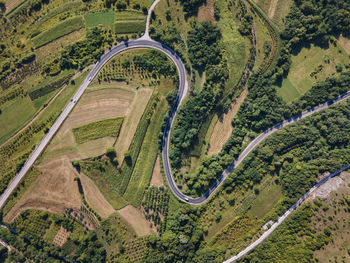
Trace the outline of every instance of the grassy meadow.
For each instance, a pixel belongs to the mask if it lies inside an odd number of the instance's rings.
[[[345,64],[349,63],[349,58],[344,49],[334,40],[334,42],[329,44],[329,48],[323,48],[312,44],[307,48],[302,48],[298,55],[292,56],[291,61],[292,61],[289,73],[286,79],[283,79],[281,87],[276,87],[278,93],[286,102],[290,102],[300,97],[316,83],[325,79],[330,76],[338,75],[337,69],[337,65],[342,65],[343,69]]]
[[[100,25],[109,25],[113,24],[114,20],[114,11],[111,10],[106,12],[92,13],[86,14],[84,15],[85,21],[87,27],[94,27]]]

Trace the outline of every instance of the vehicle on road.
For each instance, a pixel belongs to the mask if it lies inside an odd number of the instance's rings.
[[[89,77],[88,80],[90,83],[92,79],[92,77]]]
[[[185,197],[185,201],[189,202],[189,198]]]

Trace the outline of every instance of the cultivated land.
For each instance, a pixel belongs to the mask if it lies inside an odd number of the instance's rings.
[[[81,199],[77,185],[74,181],[74,179],[77,175],[75,170],[68,159],[63,157],[61,158],[57,158],[38,167],[41,173],[34,182],[30,185],[25,193],[6,216],[5,220],[10,222],[22,211],[28,209],[44,210],[62,215],[66,207],[79,209],[81,205]]]

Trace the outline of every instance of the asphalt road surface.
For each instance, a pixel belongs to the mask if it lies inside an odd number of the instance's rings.
[[[185,67],[180,58],[168,47],[152,40],[142,39],[126,42],[125,42],[114,47],[108,52],[103,55],[93,68],[63,111],[39,144],[29,157],[22,168],[9,185],[0,198],[0,207],[1,209],[13,191],[40,155],[73,109],[76,103],[77,103],[88,86],[101,69],[111,58],[120,53],[129,49],[138,48],[151,48],[159,50],[167,55],[176,65],[179,75],[179,84],[178,93],[176,101],[176,106],[173,108],[171,122],[175,116],[178,107],[187,93],[188,87],[186,79],[186,74]],[[171,179],[168,184],[172,185],[171,189],[176,193],[177,188]]]

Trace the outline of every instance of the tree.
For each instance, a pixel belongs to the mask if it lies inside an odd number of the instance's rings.
[[[6,9],[5,1],[4,0],[0,0],[0,9],[2,13],[5,13]]]
[[[114,147],[108,147],[106,151],[106,154],[112,161],[115,156],[116,158],[117,153],[116,155],[116,151]]]

